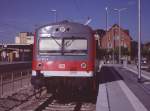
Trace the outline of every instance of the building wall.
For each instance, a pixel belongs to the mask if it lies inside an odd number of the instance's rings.
[[[26,43],[29,44],[33,44],[34,38],[34,36],[29,36],[25,39],[27,40]]]
[[[20,37],[16,36],[15,38],[15,42],[16,44],[20,44]]]
[[[114,48],[119,47],[119,29],[118,25],[115,25],[111,28],[110,28],[102,38],[101,41],[101,47],[103,48],[112,49],[114,46]],[[121,37],[120,42],[121,46],[125,47],[126,48],[127,47],[130,51],[131,49],[131,38],[128,32],[124,30],[121,28],[120,29],[120,33]]]
[[[34,40],[34,37],[32,33],[30,32],[20,32],[18,36],[16,36],[15,41],[16,44],[33,44]]]

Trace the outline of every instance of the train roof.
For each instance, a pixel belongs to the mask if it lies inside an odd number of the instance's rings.
[[[40,27],[38,28],[41,28],[46,26],[50,26],[53,25],[51,26],[56,25],[78,25],[90,28],[90,29],[92,28],[87,25],[82,24],[77,22],[72,22],[67,20],[63,20],[63,21],[56,22],[44,25],[43,25]]]
[[[52,26],[55,27],[56,31],[57,29],[57,27],[63,27],[68,28],[75,27],[79,32],[80,28],[82,32],[88,32],[86,31],[90,32],[88,31],[93,32],[92,28],[87,25],[86,25],[79,23],[75,22],[71,22],[67,20],[62,21],[48,24],[41,26],[38,28],[36,29],[39,30],[43,28],[48,26]]]

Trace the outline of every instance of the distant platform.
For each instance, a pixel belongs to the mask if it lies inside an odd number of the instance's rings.
[[[31,63],[31,61],[15,61],[13,62],[0,62],[0,65],[5,65],[12,64],[16,64],[27,63]]]

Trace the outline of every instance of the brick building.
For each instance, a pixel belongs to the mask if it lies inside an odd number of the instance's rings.
[[[107,49],[112,49],[118,47],[119,47],[119,26],[116,24],[112,26],[106,33],[102,38],[101,41],[101,47]],[[120,34],[121,38],[120,39],[120,43],[121,47],[128,48],[129,52],[131,49],[131,40],[132,40],[128,30],[124,30],[123,28],[120,28]]]

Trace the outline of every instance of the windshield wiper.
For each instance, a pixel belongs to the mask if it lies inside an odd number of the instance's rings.
[[[72,39],[70,43],[70,40],[68,41],[63,45],[67,47],[71,46],[71,44],[72,44],[74,40],[73,41]]]
[[[69,41],[66,42],[66,43],[63,45],[67,47],[71,46],[71,45],[75,39],[75,37],[73,36],[70,39],[68,39]],[[66,40],[67,40],[67,39]],[[71,42],[70,42],[71,41]]]
[[[51,37],[56,43],[61,49],[62,47],[61,43],[60,45],[59,43],[52,35]]]

